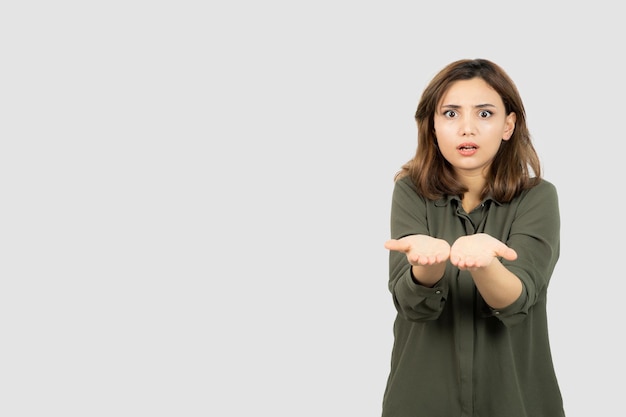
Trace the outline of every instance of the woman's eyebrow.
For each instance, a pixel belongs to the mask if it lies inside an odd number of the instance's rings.
[[[472,108],[480,109],[489,108],[497,108],[497,106],[493,104],[487,103],[480,103],[482,104],[473,105]],[[463,107],[461,105],[453,104],[444,104],[440,106],[442,108],[456,110],[460,109]]]

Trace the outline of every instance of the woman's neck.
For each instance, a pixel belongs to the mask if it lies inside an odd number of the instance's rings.
[[[477,175],[475,176],[463,176],[460,178],[463,183],[469,190],[463,195],[462,200],[462,205],[464,210],[468,213],[470,212],[481,203],[483,191],[486,183],[485,177]]]

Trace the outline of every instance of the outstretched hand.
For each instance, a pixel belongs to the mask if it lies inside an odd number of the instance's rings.
[[[474,269],[488,266],[494,258],[501,257],[507,260],[513,260],[517,259],[517,252],[500,241],[485,233],[473,234],[475,235],[462,236],[455,241],[450,250],[450,259],[451,263],[460,269]]]
[[[386,249],[405,253],[410,264],[414,266],[425,266],[438,264],[448,260],[450,253],[450,245],[444,240],[425,235],[411,235],[398,239],[392,239],[387,241],[384,245]]]
[[[388,240],[384,245],[386,249],[405,253],[410,264],[416,266],[425,266],[438,264],[449,260],[452,264],[460,269],[474,269],[489,266],[495,257],[501,257],[507,260],[517,260],[517,252],[500,241],[485,233],[459,237],[451,247],[445,240],[423,235],[412,235],[397,239]]]

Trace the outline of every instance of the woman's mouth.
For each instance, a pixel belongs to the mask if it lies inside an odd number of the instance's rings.
[[[476,153],[478,149],[477,145],[473,143],[463,143],[457,147],[457,149],[461,155],[466,156],[470,156]]]

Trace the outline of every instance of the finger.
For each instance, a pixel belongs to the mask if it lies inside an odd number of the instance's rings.
[[[444,253],[437,255],[437,263],[439,263],[447,261],[450,256],[450,254],[451,253],[447,252],[445,253]]]
[[[407,259],[410,264],[414,266],[422,266],[424,265],[423,260],[419,255],[414,255],[416,254],[410,255],[412,254],[407,254]]]

